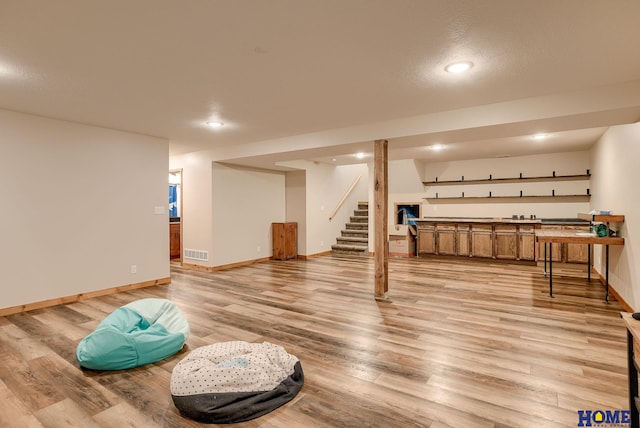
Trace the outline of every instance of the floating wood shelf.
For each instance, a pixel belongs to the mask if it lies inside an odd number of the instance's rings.
[[[585,174],[581,175],[557,175],[533,177],[519,177],[497,178],[481,179],[463,180],[465,179],[457,180],[433,181],[423,182],[424,186],[454,185],[469,184],[480,184],[503,183],[535,182],[564,181],[577,181],[590,179],[591,175],[589,174]]]
[[[619,222],[621,223],[624,222],[624,215],[614,215],[596,214],[582,213],[578,213],[578,218],[589,221],[594,222],[612,223]]]
[[[502,196],[474,196],[464,197],[460,196],[456,197],[427,197],[422,199],[432,202],[444,202],[456,200],[457,201],[467,201],[472,202],[481,200],[498,202],[499,201],[506,202],[506,200],[512,200],[535,199],[541,202],[545,199],[551,200],[556,199],[561,199],[565,200],[568,199],[584,201],[589,201],[591,195],[587,194],[583,194],[581,195],[526,195],[518,196],[520,195]],[[608,221],[614,221],[613,219]]]

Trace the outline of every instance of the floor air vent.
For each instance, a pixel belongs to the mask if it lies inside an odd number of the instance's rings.
[[[184,252],[184,258],[192,259],[197,260],[204,261],[208,261],[208,251],[195,250],[189,249],[185,249]]]

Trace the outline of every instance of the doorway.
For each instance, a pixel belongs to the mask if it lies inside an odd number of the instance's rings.
[[[169,181],[168,185],[169,191],[169,247],[170,261],[182,262],[182,228],[183,218],[182,214],[183,210],[182,201],[182,169],[169,171]]]

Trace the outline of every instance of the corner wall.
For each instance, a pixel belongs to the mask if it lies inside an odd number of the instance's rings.
[[[167,182],[168,162],[168,140],[0,110],[0,181],[2,185],[2,208],[0,262],[2,277],[0,284],[0,309],[169,277],[169,239]],[[163,208],[163,214],[155,214],[156,207]],[[136,265],[137,273],[131,274],[131,265]]]
[[[593,209],[610,210],[615,214],[625,215],[625,223],[614,226],[620,230],[620,236],[625,238],[624,246],[610,246],[610,283],[625,301],[636,310],[640,309],[640,200],[638,196],[638,185],[640,181],[640,169],[637,164],[640,157],[640,123],[612,127],[601,137],[592,150],[593,178],[592,176],[593,195],[591,205]],[[599,245],[594,248],[594,266],[604,277],[605,271],[605,259],[603,249]]]

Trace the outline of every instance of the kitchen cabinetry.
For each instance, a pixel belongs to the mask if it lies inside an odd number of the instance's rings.
[[[431,224],[425,224],[418,227],[418,254],[436,254],[435,241],[435,225]]]
[[[518,236],[517,225],[495,225],[494,228],[495,249],[494,254],[497,259],[507,259],[514,260],[518,258]]]
[[[297,258],[297,223],[293,222],[289,222],[285,223],[272,223],[272,240],[273,258],[277,260],[284,260]]]
[[[181,225],[180,223],[170,223],[170,227],[169,231],[170,237],[170,259],[175,259],[181,257],[181,233],[180,229]]]
[[[471,256],[470,247],[470,224],[458,224],[456,232],[457,248],[457,255],[462,256]]]
[[[493,256],[493,226],[490,224],[471,224],[471,257],[492,258]]]
[[[535,227],[532,225],[522,225],[522,224],[518,226],[518,259],[520,260],[535,261]]]
[[[588,244],[563,243],[554,245],[553,244],[552,257],[553,262],[578,263],[588,263],[590,256],[590,248]],[[589,232],[589,226],[573,225],[542,225],[540,230],[556,230],[560,231],[565,230],[575,230],[583,232]],[[543,262],[545,257],[544,248],[544,243],[538,243],[538,260]],[[546,254],[547,260],[549,260],[550,255]]]
[[[438,224],[436,227],[436,253],[443,255],[457,255],[456,244],[456,224]]]

